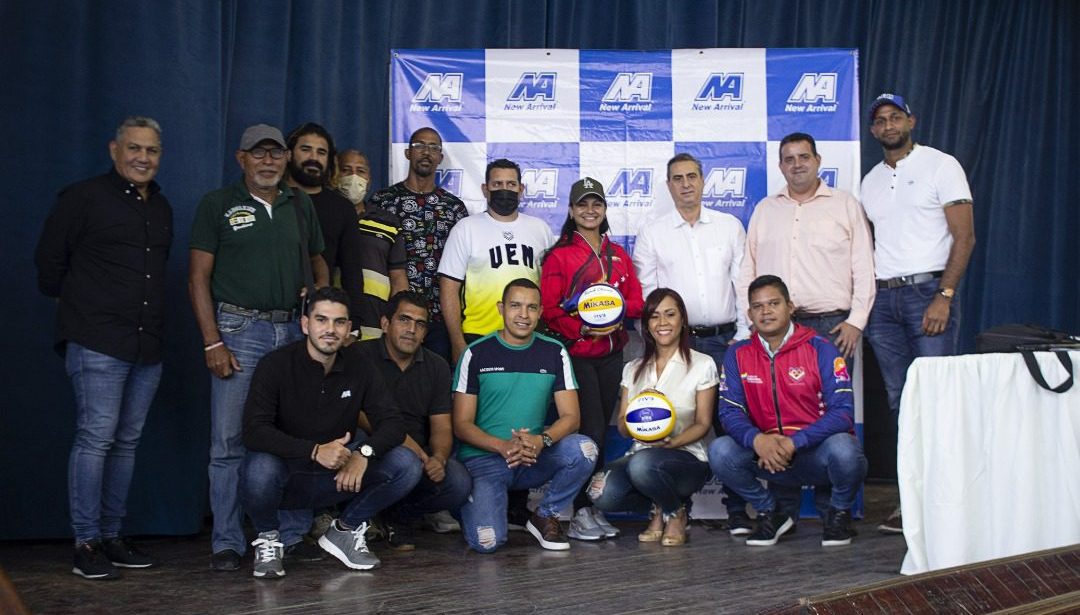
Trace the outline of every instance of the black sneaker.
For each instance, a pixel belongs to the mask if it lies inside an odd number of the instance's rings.
[[[226,549],[212,554],[210,566],[212,570],[219,571],[234,571],[239,569],[241,562],[241,557],[239,553],[231,549]]]
[[[824,528],[822,542],[822,546],[840,546],[849,545],[856,532],[851,524],[851,514],[849,510],[842,510],[831,507],[827,511],[824,523]]]
[[[291,562],[314,562],[324,560],[327,553],[315,544],[307,541],[307,539],[303,539],[299,542],[288,546],[284,548],[284,555],[283,560]]]
[[[753,523],[748,514],[744,511],[729,511],[727,525],[729,532],[731,536],[742,536],[751,534],[754,527]]]
[[[788,514],[781,512],[759,512],[757,516],[757,528],[746,540],[747,546],[772,546],[776,544],[780,536],[789,531],[795,523]]]
[[[890,515],[887,519],[877,526],[878,531],[885,534],[902,534],[903,532],[902,512],[900,507],[897,507]]]
[[[386,540],[388,546],[395,551],[404,552],[415,550],[415,544],[412,530],[408,523],[394,524],[388,523],[384,523],[382,527]]]
[[[71,572],[87,579],[98,580],[111,580],[120,578],[120,571],[115,568],[106,555],[100,540],[94,539],[76,546],[74,552],[74,565]]]
[[[147,568],[157,565],[157,560],[139,549],[127,539],[122,537],[104,538],[103,545],[103,551],[113,566],[124,568]]]

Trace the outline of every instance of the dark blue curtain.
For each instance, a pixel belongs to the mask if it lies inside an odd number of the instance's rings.
[[[358,147],[370,154],[377,188],[386,182],[389,60],[391,48],[529,48],[650,49],[714,47],[850,47],[859,49],[863,106],[882,90],[902,91],[915,106],[917,140],[956,155],[967,170],[974,194],[978,243],[963,288],[963,341],[970,349],[976,331],[1003,322],[1035,322],[1080,332],[1079,249],[1080,211],[1072,201],[1080,121],[1068,111],[1080,97],[1080,3],[1071,1],[807,0],[679,1],[467,0],[374,2],[205,0],[68,2],[0,0],[0,107],[5,147],[1,283],[11,294],[5,302],[0,401],[0,539],[67,536],[66,462],[73,431],[72,395],[60,359],[51,351],[54,305],[37,293],[31,253],[59,187],[109,168],[106,144],[121,117],[134,113],[151,115],[163,124],[165,153],[159,178],[176,211],[176,237],[170,262],[168,333],[165,374],[139,450],[127,526],[130,533],[183,534],[199,532],[205,511],[209,381],[186,295],[187,239],[199,196],[239,177],[232,153],[245,125],[265,121],[286,130],[308,119],[327,125],[341,147]],[[863,170],[880,160],[880,149],[864,130]]]

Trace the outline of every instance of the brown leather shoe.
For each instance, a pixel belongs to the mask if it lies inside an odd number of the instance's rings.
[[[568,550],[570,546],[569,540],[563,529],[557,516],[544,517],[534,512],[526,524],[526,530],[535,537],[544,549],[553,550]]]

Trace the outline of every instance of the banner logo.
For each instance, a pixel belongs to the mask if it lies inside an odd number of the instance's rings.
[[[785,112],[834,112],[838,109],[836,96],[838,76],[836,72],[830,73],[803,73],[788,98],[785,108]]]
[[[530,208],[555,208],[557,204],[557,199],[559,171],[557,168],[544,168],[530,169],[522,169],[522,178],[521,183],[526,187],[523,196],[523,201],[528,201],[526,205]]]
[[[461,188],[463,176],[463,169],[437,169],[435,175],[436,185],[453,194],[457,195],[461,194]]]
[[[652,111],[652,84],[653,74],[649,72],[620,72],[615,77],[601,100],[598,111]]]
[[[429,73],[414,96],[409,109],[413,112],[448,111],[461,112],[463,73]]]
[[[743,91],[744,73],[711,73],[706,79],[695,98],[692,106],[692,110],[720,110],[737,111],[743,109]]]
[[[831,188],[835,189],[837,188],[838,168],[821,168],[819,171],[819,177],[825,184]]]
[[[654,168],[621,168],[617,172],[608,189],[607,193],[609,204],[624,207],[649,207],[653,205],[653,186]]]
[[[555,103],[557,72],[524,72],[521,76],[507,97],[506,110],[553,110],[557,107]]]
[[[715,207],[733,207],[742,206],[746,196],[746,185],[747,169],[743,167],[717,167],[710,170],[704,183],[703,196],[717,199],[713,205]]]

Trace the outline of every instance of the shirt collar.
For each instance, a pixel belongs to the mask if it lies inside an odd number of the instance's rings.
[[[379,356],[382,360],[394,362],[396,367],[396,361],[391,357],[387,348],[387,343],[384,335],[378,339],[378,352]],[[422,363],[424,360],[424,354],[425,348],[421,345],[413,356],[410,366],[416,363]]]
[[[110,183],[120,190],[136,190],[136,186],[118,173],[115,167],[111,167],[108,176]],[[160,187],[153,179],[148,185],[148,196],[153,196],[160,191]]]
[[[698,220],[694,224],[701,223],[709,224],[715,220],[713,212],[703,205],[701,205]],[[672,216],[673,228],[678,228],[682,226],[690,226],[688,224],[676,207],[671,213]]]
[[[820,196],[828,197],[833,195],[833,190],[828,186],[824,180],[820,180],[813,196],[805,202],[815,199]],[[797,200],[790,195],[788,184],[785,184],[776,195],[779,197],[783,197],[788,200],[793,201]]]
[[[321,373],[323,370],[323,364],[311,358],[307,349],[307,342],[306,338],[297,342],[293,350],[293,358],[296,363],[305,366],[313,366],[318,368]],[[340,373],[345,370],[347,361],[346,357],[347,353],[339,351],[328,373]]]
[[[775,352],[770,349],[768,341],[758,333],[757,337],[763,348],[768,356],[773,357],[781,350],[782,350],[793,334],[795,330],[795,324],[793,320],[789,324],[789,328],[780,345]]]

